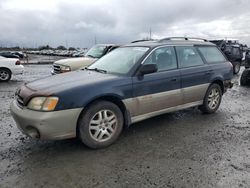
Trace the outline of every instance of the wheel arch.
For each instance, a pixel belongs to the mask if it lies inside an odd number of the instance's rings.
[[[131,118],[129,112],[126,107],[124,103],[123,103],[121,98],[117,96],[111,95],[104,95],[95,98],[88,102],[84,107],[84,108],[80,114],[77,121],[76,132],[77,137],[78,135],[78,131],[79,127],[78,127],[80,119],[88,107],[94,103],[94,102],[101,101],[106,101],[111,102],[118,106],[121,111],[123,115],[124,123],[124,127],[127,128],[131,123]]]
[[[219,78],[215,79],[211,82],[210,86],[213,84],[218,84],[221,88],[222,93],[224,93],[225,90],[223,81],[221,80],[223,79],[217,79]]]
[[[0,69],[5,69],[9,71],[10,71],[11,75],[12,73],[12,72],[10,68],[6,67],[0,67]]]

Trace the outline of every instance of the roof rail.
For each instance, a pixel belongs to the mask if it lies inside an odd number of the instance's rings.
[[[156,41],[153,39],[140,39],[142,40],[137,40],[130,42],[133,43],[141,42],[150,41]]]
[[[209,40],[200,38],[188,37],[169,37],[161,39],[158,41],[161,42],[173,40],[201,40],[199,41],[209,42],[207,41]]]

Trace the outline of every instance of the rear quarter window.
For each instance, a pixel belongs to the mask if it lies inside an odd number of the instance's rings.
[[[205,59],[207,63],[216,63],[225,62],[226,60],[222,53],[219,51],[217,47],[216,47],[210,46],[212,47],[198,47],[199,50]]]

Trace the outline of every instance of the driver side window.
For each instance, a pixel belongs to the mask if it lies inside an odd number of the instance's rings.
[[[174,48],[172,47],[162,47],[153,51],[147,58],[144,62],[143,64],[156,64],[158,68],[158,72],[170,70],[175,69],[177,69],[177,63]]]

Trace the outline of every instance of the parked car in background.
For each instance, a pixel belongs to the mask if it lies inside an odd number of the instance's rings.
[[[18,56],[20,60],[21,59],[28,57],[27,56],[27,54],[20,51],[15,51],[11,52],[11,53]]]
[[[0,56],[7,58],[18,58],[19,60],[20,57],[18,55],[8,51],[1,51],[0,54]]]
[[[0,82],[9,81],[11,79],[12,75],[22,74],[24,70],[24,68],[22,64],[21,66],[19,59],[9,58],[7,58],[0,56]]]
[[[83,57],[86,51],[86,49],[85,48],[81,49],[79,48],[75,50],[67,50],[69,49],[64,50],[52,49],[34,50],[30,50],[26,52],[29,54],[41,55],[50,56],[55,56],[72,57]]]
[[[86,52],[82,51],[77,51],[73,53],[72,56],[73,57],[84,57],[84,56]]]
[[[234,74],[238,74],[240,70],[241,64],[242,66],[243,52],[244,52],[243,48],[243,44],[241,44],[236,40],[212,40],[209,42],[211,42],[217,45],[225,55],[229,61],[233,64]]]
[[[65,59],[59,60],[54,62],[53,67],[51,73],[52,75],[57,74],[73,71],[84,68],[103,56],[119,46],[114,44],[98,44],[89,49],[89,50],[85,55],[84,57],[72,58]]]
[[[246,51],[245,58],[245,67],[246,69],[250,68],[250,48]]]
[[[250,50],[249,48],[246,52],[245,57],[245,69],[242,74],[241,76],[240,83],[242,86],[246,86],[246,85],[250,86]]]
[[[78,136],[84,144],[92,148],[102,148],[114,143],[119,136],[124,127],[128,126],[132,123],[138,122],[158,115],[191,107],[199,106],[199,109],[204,113],[212,113],[216,112],[220,105],[223,94],[232,86],[233,70],[232,64],[227,60],[219,49],[213,44],[200,39],[200,41],[189,39],[175,40],[175,38],[168,38],[157,41],[132,43],[116,49],[106,55],[85,69],[63,74],[53,76],[26,84],[18,90],[16,98],[11,105],[11,112],[20,130],[31,137],[43,139],[64,139]],[[98,53],[100,57],[102,53]]]

